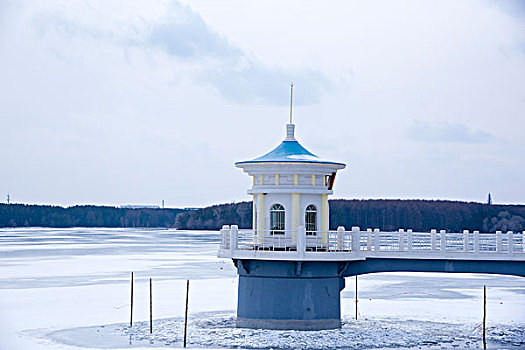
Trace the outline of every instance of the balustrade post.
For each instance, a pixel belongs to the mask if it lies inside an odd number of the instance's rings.
[[[522,251],[524,251],[525,253],[525,231],[522,231],[522,243],[521,241]]]
[[[400,251],[404,251],[404,229],[400,229],[398,230],[399,236],[399,249]]]
[[[230,251],[233,258],[236,249],[238,249],[238,226],[236,225],[231,225],[230,236]]]
[[[413,250],[413,231],[412,229],[408,229],[407,232],[407,243],[408,247],[407,247],[409,252],[412,252]]]
[[[372,251],[372,229],[368,228],[367,231],[367,251]]]
[[[345,227],[343,226],[339,226],[337,229],[337,239],[336,250],[339,251],[343,251],[344,249],[344,237]]]
[[[480,246],[479,231],[474,231],[474,250],[476,254],[478,254],[480,250]]]
[[[496,252],[498,253],[502,251],[502,231],[496,231]]]
[[[442,252],[446,252],[446,244],[447,246],[446,237],[446,231],[444,230],[440,230],[440,251]]]
[[[223,245],[223,249],[229,249],[230,247],[230,241],[229,232],[230,228],[229,225],[223,225],[221,231],[220,229],[221,238]]]
[[[374,229],[374,251],[378,253],[380,252],[380,230],[378,229]]]
[[[513,231],[509,231],[507,232],[508,244],[508,254],[511,255],[513,254],[514,248],[514,238]]]
[[[352,248],[351,250],[357,254],[359,252],[360,228],[356,226],[355,226],[353,227],[352,228]]]
[[[437,243],[436,234],[437,230],[435,229],[431,229],[431,248],[432,252],[436,252],[436,247]]]
[[[464,252],[468,252],[468,248],[469,234],[469,230],[463,230],[463,250]]]
[[[306,250],[306,231],[305,226],[298,226],[296,232],[296,236],[297,252],[300,259],[304,259]]]

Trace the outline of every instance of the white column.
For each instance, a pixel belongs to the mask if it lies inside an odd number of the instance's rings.
[[[264,241],[264,235],[266,218],[265,211],[265,195],[263,194],[257,194],[257,233],[256,231],[257,239],[257,243],[262,244]]]
[[[431,248],[432,252],[435,252],[436,250],[437,241],[436,240],[436,229],[432,229],[431,232]]]
[[[446,252],[446,231],[444,230],[440,230],[441,249],[441,252]]]
[[[376,252],[380,252],[380,230],[378,229],[374,229],[374,251]]]
[[[291,237],[292,245],[296,243],[297,228],[301,225],[300,205],[301,199],[301,195],[298,193],[292,193],[291,196]]]
[[[358,253],[360,248],[360,228],[356,226],[355,226],[353,227],[352,228],[352,252]]]
[[[322,240],[323,244],[327,243],[327,234],[329,230],[329,212],[328,195],[326,194],[322,194],[321,211],[321,222]]]
[[[300,259],[304,259],[306,250],[306,231],[305,226],[298,226],[297,229],[297,234],[296,238],[297,246],[297,251],[299,258]]]
[[[252,219],[252,227],[254,231],[254,233],[257,228],[257,196],[256,194],[252,194],[252,214],[253,212]]]
[[[230,251],[233,258],[233,256],[238,247],[238,227],[237,225],[233,225],[231,226],[230,235]]]
[[[413,248],[413,231],[412,229],[408,229],[407,232],[407,239],[408,251],[411,252],[412,252]]]
[[[464,252],[468,252],[468,248],[469,234],[469,230],[463,230],[463,250]]]
[[[513,253],[514,241],[513,231],[509,231],[507,232],[508,240],[508,251],[509,255],[512,255]]]
[[[474,231],[474,250],[477,255],[479,252],[480,246],[479,231]]]
[[[404,251],[405,246],[404,241],[404,229],[400,229],[398,230],[399,236],[399,249],[400,251]]]
[[[340,225],[337,229],[337,239],[336,250],[339,251],[343,251],[344,247],[344,239],[345,227],[341,226]]]
[[[223,225],[220,231],[221,238],[222,242],[222,248],[225,249],[229,249],[230,247],[230,237],[229,232],[230,228],[229,225]]]
[[[502,232],[500,231],[496,231],[496,252],[498,252],[498,253],[502,251]]]

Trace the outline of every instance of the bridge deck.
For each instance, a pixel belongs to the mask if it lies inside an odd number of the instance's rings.
[[[356,261],[368,259],[414,259],[504,261],[525,261],[525,232],[515,233],[511,231],[507,232],[485,233],[464,231],[459,233],[433,230],[429,232],[414,232],[410,230],[400,230],[396,232],[387,232],[369,229],[364,231],[354,226],[350,232],[341,227],[337,231],[317,232],[307,235],[303,227],[299,227],[296,232],[285,232],[273,233],[269,231],[238,230],[236,226],[225,226],[220,232],[221,240],[218,256],[222,258],[291,261]]]

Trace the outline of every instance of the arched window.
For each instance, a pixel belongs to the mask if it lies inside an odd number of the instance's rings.
[[[284,235],[285,233],[285,211],[284,207],[280,204],[274,204],[270,209],[270,225],[271,229],[270,234],[280,234]]]
[[[306,235],[316,235],[317,227],[317,208],[313,205],[312,204],[307,206],[305,213],[305,221]]]

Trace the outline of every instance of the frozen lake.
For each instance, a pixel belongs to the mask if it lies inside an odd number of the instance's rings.
[[[189,341],[190,347],[301,348],[442,348],[467,348],[480,346],[483,284],[487,286],[488,334],[491,348],[525,348],[525,278],[494,275],[418,273],[388,273],[359,276],[359,321],[354,321],[354,278],[347,278],[347,286],[342,295],[343,329],[334,331],[298,332],[234,329],[237,280],[232,261],[217,259],[218,232],[161,230],[157,229],[53,229],[33,228],[29,229],[0,229],[0,349],[62,349],[142,347],[147,348],[180,347],[186,278],[191,280]],[[129,274],[135,272],[135,306],[134,319],[138,322],[131,331],[126,324],[129,320]],[[154,334],[148,335],[148,278],[153,278]]]

